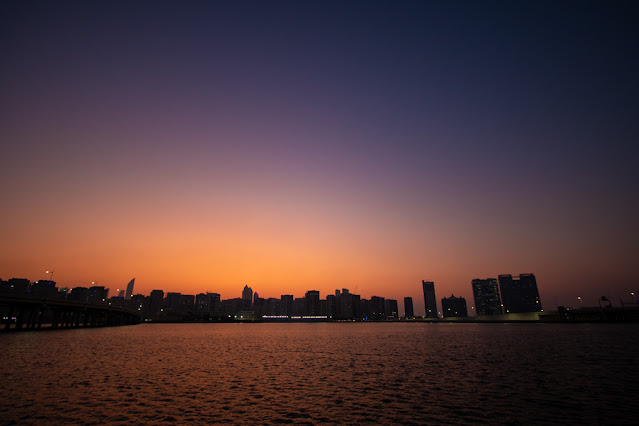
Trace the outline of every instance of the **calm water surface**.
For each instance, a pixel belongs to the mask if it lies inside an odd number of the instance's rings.
[[[440,424],[444,423],[529,424],[547,423],[630,424],[638,419],[639,376],[638,371],[639,325],[467,324],[321,323],[317,324],[149,324],[112,328],[0,334],[0,422],[5,424],[56,423],[250,423],[319,423]]]

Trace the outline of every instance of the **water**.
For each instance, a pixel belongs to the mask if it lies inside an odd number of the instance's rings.
[[[0,334],[0,423],[93,423],[152,424],[174,422],[263,424],[268,423],[316,424],[321,423],[435,424],[448,423],[526,424],[541,423],[631,424],[637,414],[639,325],[582,324],[427,324],[405,323],[322,323],[314,324],[145,324],[125,327]]]

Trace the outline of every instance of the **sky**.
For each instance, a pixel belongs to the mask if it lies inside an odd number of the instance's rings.
[[[0,72],[0,278],[46,279],[50,269],[59,287],[86,286],[95,281],[114,291],[136,277],[136,293],[148,294],[154,288],[185,293],[218,292],[225,298],[239,297],[245,284],[266,298],[318,289],[322,297],[344,287],[363,297],[414,298],[416,314],[424,314],[421,280],[435,281],[436,297],[463,296],[472,305],[471,279],[535,273],[543,307],[591,305],[604,294],[616,305],[638,290],[639,220],[639,5],[632,1],[452,1],[4,1],[0,6],[0,46],[4,55]]]

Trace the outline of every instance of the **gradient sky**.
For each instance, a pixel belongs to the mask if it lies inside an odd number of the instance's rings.
[[[639,257],[639,3],[607,1],[381,1],[136,1],[49,2],[3,1],[1,10],[0,183],[0,278],[46,279],[45,269],[53,269],[58,286],[86,286],[94,280],[114,291],[136,276],[136,292],[147,294],[155,288],[191,294],[213,290],[226,298],[239,297],[245,283],[266,298],[318,289],[322,296],[344,287],[364,296],[413,297],[418,315],[423,313],[422,279],[435,281],[438,299],[452,294],[472,300],[471,279],[535,272],[543,306],[578,306],[578,295],[590,306],[602,295],[628,301],[639,285],[636,271]]]

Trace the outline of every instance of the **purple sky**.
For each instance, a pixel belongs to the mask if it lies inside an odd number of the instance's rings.
[[[5,1],[0,6],[3,61],[0,99],[2,226],[0,230],[0,277],[44,278],[43,270],[55,268],[59,286],[75,286],[97,281],[115,289],[136,276],[136,290],[146,293],[155,288],[188,293],[217,290],[224,298],[237,297],[245,283],[265,297],[348,288],[364,296],[415,297],[417,314],[422,310],[421,279],[435,280],[438,298],[454,293],[472,300],[471,279],[535,272],[543,305],[576,305],[577,295],[592,305],[602,295],[628,301],[639,286],[635,273],[639,251],[639,209],[637,161],[639,150],[639,8],[636,2],[487,1],[395,2],[388,1],[68,2]]]

